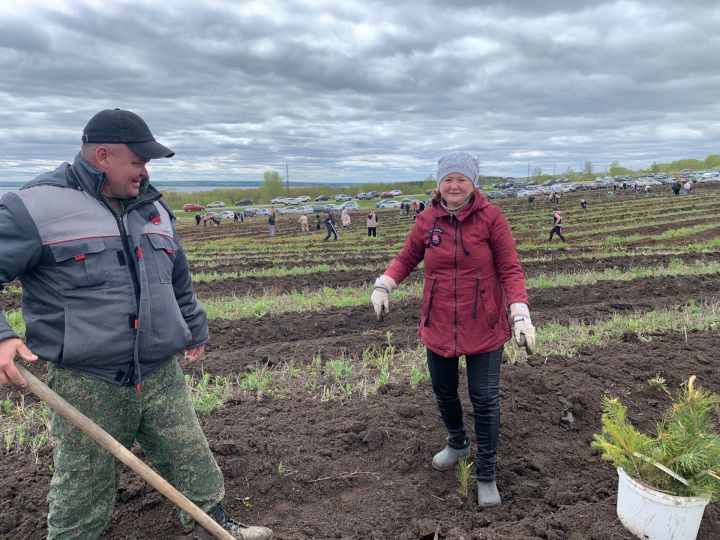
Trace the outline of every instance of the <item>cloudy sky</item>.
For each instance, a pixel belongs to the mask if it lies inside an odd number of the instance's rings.
[[[283,172],[287,160],[292,181],[346,181],[418,180],[435,173],[438,156],[460,150],[479,156],[482,173],[524,176],[529,168],[560,173],[591,161],[600,172],[614,160],[634,168],[685,157],[703,158],[720,150],[720,4],[715,0],[666,1],[452,0],[377,1],[373,0],[147,1],[25,1],[0,3],[0,180],[24,180],[75,156],[85,121],[100,109],[120,107],[139,113],[148,123],[157,139],[176,151],[175,158],[152,163],[151,176],[165,180],[255,180],[271,167]]]

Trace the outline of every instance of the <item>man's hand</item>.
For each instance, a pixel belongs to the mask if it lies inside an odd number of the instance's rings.
[[[373,292],[371,295],[371,300],[376,316],[381,321],[383,317],[389,310],[389,293],[398,286],[393,279],[386,275],[382,275],[376,279]]]
[[[205,344],[204,344],[185,350],[184,355],[183,364],[186,365],[193,363],[200,359],[204,355],[205,349]]]
[[[14,361],[16,355],[24,360],[32,362],[37,360],[38,358],[19,338],[8,338],[0,341],[0,384],[6,384],[10,381],[22,387],[26,387],[27,383],[15,366]]]

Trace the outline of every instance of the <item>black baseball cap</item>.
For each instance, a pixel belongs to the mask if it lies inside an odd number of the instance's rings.
[[[126,145],[137,154],[147,159],[168,158],[174,156],[174,152],[156,141],[145,122],[141,117],[134,113],[116,108],[103,110],[94,115],[88,122],[83,131],[82,143],[118,143]]]

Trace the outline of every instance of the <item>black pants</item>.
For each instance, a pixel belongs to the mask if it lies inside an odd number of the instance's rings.
[[[466,356],[467,373],[469,394],[474,412],[475,433],[477,442],[476,471],[477,479],[481,481],[492,481],[495,477],[495,468],[500,427],[499,386],[499,379],[503,348],[475,355]],[[428,349],[427,354],[428,366],[437,403],[444,423],[448,431],[448,445],[452,448],[460,449],[469,446],[469,441],[464,426],[462,409],[458,391],[459,378],[458,371],[458,357],[449,358],[439,355]]]
[[[377,227],[368,227],[367,229],[368,233],[368,237],[373,236],[371,237],[376,237],[376,235]]]
[[[326,227],[327,233],[327,234],[324,240],[327,241],[330,237],[332,235],[334,236],[334,240],[336,240],[339,238],[338,237],[333,227],[328,226]]]
[[[564,237],[561,232],[561,228],[560,224],[555,226],[554,225],[550,233],[549,240],[550,241],[552,241],[554,233],[555,234],[557,234],[560,239],[564,242],[566,242],[565,238]]]

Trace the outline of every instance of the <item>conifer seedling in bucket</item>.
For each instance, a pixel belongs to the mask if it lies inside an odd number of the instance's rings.
[[[602,433],[594,435],[592,446],[602,451],[602,458],[610,462],[618,469],[619,481],[617,508],[618,517],[626,528],[638,537],[650,540],[694,539],[699,529],[705,505],[720,498],[720,433],[718,426],[720,395],[695,386],[696,377],[692,376],[683,385],[656,426],[656,435],[652,437],[639,432],[628,420],[626,407],[616,398],[605,397],[603,401]]]

